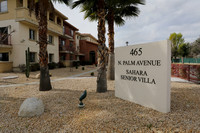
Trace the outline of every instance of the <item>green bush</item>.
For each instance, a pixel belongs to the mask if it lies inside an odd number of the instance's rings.
[[[20,63],[19,68],[21,72],[25,72],[26,66],[25,64],[21,64]]]
[[[59,68],[66,68],[65,64],[64,63],[60,61],[60,63],[59,61],[57,65],[58,67]]]
[[[78,66],[76,66],[76,69],[78,69]]]
[[[56,63],[54,62],[52,62],[48,64],[49,69],[55,69],[56,67]]]
[[[78,67],[76,66],[80,66],[80,61],[73,61],[73,66]]]
[[[94,76],[94,72],[93,73],[92,71],[91,76]]]
[[[82,70],[85,70],[84,66],[83,68],[82,66]]]
[[[35,64],[31,64],[30,67],[31,71],[36,71],[40,70],[40,66],[39,63],[33,63]]]

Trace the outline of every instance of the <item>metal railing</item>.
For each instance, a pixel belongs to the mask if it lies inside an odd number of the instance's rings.
[[[75,52],[75,47],[67,46],[60,46],[59,49],[59,51],[66,51]]]

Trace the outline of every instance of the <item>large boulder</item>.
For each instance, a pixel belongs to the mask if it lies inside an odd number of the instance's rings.
[[[38,116],[42,114],[43,114],[44,110],[44,106],[42,100],[32,97],[34,98],[28,98],[24,101],[20,107],[18,114],[18,116],[25,117],[29,117]]]

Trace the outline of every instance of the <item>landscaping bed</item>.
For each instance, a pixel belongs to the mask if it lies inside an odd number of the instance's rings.
[[[114,81],[108,81],[108,92],[104,93],[96,93],[96,78],[86,78],[84,79],[69,79],[52,83],[53,90],[46,92],[40,92],[37,85],[33,85],[17,87],[0,88],[0,132],[76,132],[120,132],[167,132],[165,131],[174,132],[200,132],[200,85],[187,83],[180,83],[172,82],[171,87],[171,113],[161,113],[152,109],[141,106],[140,105],[116,98],[114,94]],[[37,117],[27,118],[18,117],[18,113],[20,106],[25,99],[31,97],[37,97],[44,101],[45,111],[43,115]],[[88,94],[87,98],[82,102],[85,104],[85,108],[78,108],[79,100],[78,100],[80,96],[85,89],[87,90]]]
[[[40,71],[36,71],[34,72],[30,72],[30,77],[28,78],[26,78],[25,73],[12,73],[14,72],[8,73],[0,73],[0,85],[17,84],[28,83],[35,82],[39,82],[39,79],[36,78],[36,75],[40,73]],[[93,65],[94,66],[79,66],[77,70],[75,67],[72,68],[68,67],[64,68],[59,68],[51,70],[48,71],[50,72],[52,76],[51,78],[52,80],[55,79],[67,77],[78,74],[82,73],[96,69],[97,69],[97,67]],[[4,80],[3,77],[7,77],[9,76],[18,76],[18,78],[12,79],[10,79]],[[86,77],[91,76],[90,72],[89,74],[83,75],[80,77],[88,76]],[[98,74],[93,75],[95,76]],[[84,70],[81,69],[84,68]]]

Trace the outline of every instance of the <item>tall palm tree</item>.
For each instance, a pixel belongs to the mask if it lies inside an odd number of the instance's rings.
[[[38,21],[39,25],[38,27],[39,31],[39,54],[40,72],[40,85],[39,90],[42,91],[47,91],[52,89],[51,83],[50,80],[48,65],[48,61],[47,44],[48,44],[47,39],[47,11],[49,10],[53,10],[53,6],[52,2],[61,2],[67,4],[68,4],[69,0],[29,0],[29,7],[30,15],[33,11]]]
[[[125,23],[124,17],[125,18],[135,17],[139,15],[139,8],[136,6],[139,4],[144,4],[144,1],[142,0],[125,0],[127,1],[121,0],[106,0],[106,20],[108,24],[108,29],[109,55],[108,75],[108,79],[112,80],[116,79],[115,78],[114,60],[114,23],[119,26],[124,25]],[[86,5],[82,6],[82,12],[85,12],[85,18],[89,18],[92,22],[93,21],[97,20],[97,12],[95,8],[92,8],[95,6],[91,4],[90,5]]]
[[[107,60],[106,60],[108,56],[107,51],[107,49],[105,43],[105,13],[106,15],[105,8],[105,0],[78,0],[74,2],[73,8],[78,7],[76,6],[80,6],[82,7],[86,5],[94,5],[94,7],[97,13],[98,24],[97,28],[98,32],[98,42],[100,45],[98,47],[98,56],[100,63],[99,61],[99,66],[97,80],[97,92],[101,93],[102,92],[106,92],[107,90],[107,85],[106,70],[107,72],[106,66]]]

